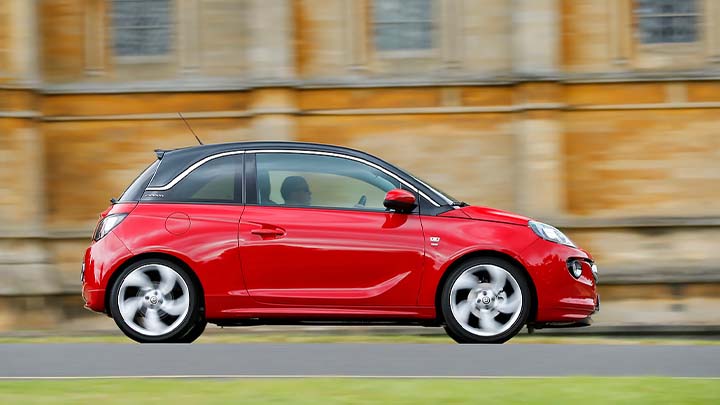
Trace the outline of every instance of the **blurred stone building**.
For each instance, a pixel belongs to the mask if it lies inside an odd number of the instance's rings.
[[[175,114],[182,111],[205,143],[262,139],[280,139],[341,144],[371,152],[404,167],[466,201],[520,212],[558,225],[597,257],[600,267],[603,310],[596,319],[602,323],[720,323],[720,234],[720,0],[0,0],[0,329],[47,327],[82,312],[79,291],[80,262],[98,215],[154,157],[152,149],[191,146],[195,140]]]

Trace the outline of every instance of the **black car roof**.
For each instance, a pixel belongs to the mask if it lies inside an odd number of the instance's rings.
[[[156,150],[156,153],[161,160],[161,165],[150,183],[149,187],[161,187],[167,184],[178,175],[193,164],[207,157],[221,153],[235,151],[265,149],[282,150],[308,150],[341,153],[345,155],[354,156],[398,171],[398,168],[372,155],[346,147],[324,144],[301,142],[279,141],[251,141],[249,142],[238,142],[202,145],[169,150]]]
[[[168,150],[156,150],[157,153],[164,158],[166,156],[181,157],[187,160],[193,160],[193,156],[199,160],[205,157],[216,154],[231,151],[253,149],[264,149],[268,148],[277,149],[300,149],[342,152],[348,154],[356,154],[363,157],[372,157],[372,155],[353,149],[341,146],[326,144],[291,141],[248,141],[246,142],[235,142],[194,146]]]

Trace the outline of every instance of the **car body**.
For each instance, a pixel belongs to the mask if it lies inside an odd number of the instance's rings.
[[[443,326],[457,342],[500,343],[514,336],[522,327],[581,326],[589,324],[591,314],[598,308],[597,269],[590,254],[579,248],[555,228],[509,212],[461,203],[395,166],[369,154],[338,146],[293,142],[246,142],[208,145],[157,152],[157,158],[107,210],[103,212],[83,262],[83,295],[87,309],[111,315],[126,335],[140,342],[191,342],[200,335],[208,322],[226,327],[274,323],[329,322],[360,323],[375,322]]]

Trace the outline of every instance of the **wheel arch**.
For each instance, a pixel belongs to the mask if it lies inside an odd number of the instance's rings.
[[[110,315],[110,292],[115,282],[123,270],[142,260],[151,259],[159,259],[166,260],[184,269],[192,279],[199,292],[200,312],[205,313],[205,297],[203,285],[194,270],[184,261],[176,256],[167,253],[159,252],[145,252],[129,258],[119,266],[110,276],[105,288],[105,310],[106,314]]]
[[[523,264],[511,255],[501,252],[493,250],[476,250],[478,251],[469,252],[455,259],[446,269],[443,273],[436,287],[435,298],[436,321],[440,324],[444,323],[441,308],[441,297],[444,284],[454,269],[460,266],[467,261],[472,259],[486,257],[497,258],[509,261],[523,271],[528,281],[531,292],[531,307],[527,322],[530,323],[536,319],[538,306],[537,291],[534,281],[529,273]]]

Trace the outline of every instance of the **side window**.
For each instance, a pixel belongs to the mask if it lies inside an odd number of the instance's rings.
[[[231,155],[213,159],[195,169],[171,188],[163,191],[146,191],[143,196],[143,201],[193,202],[240,202],[240,177],[242,161],[241,155]]]
[[[310,206],[317,207],[384,210],[383,201],[388,190],[401,187],[399,182],[383,172],[363,163],[343,158],[319,155],[284,153],[258,153],[256,157],[257,171],[257,184],[258,200],[260,205]]]

